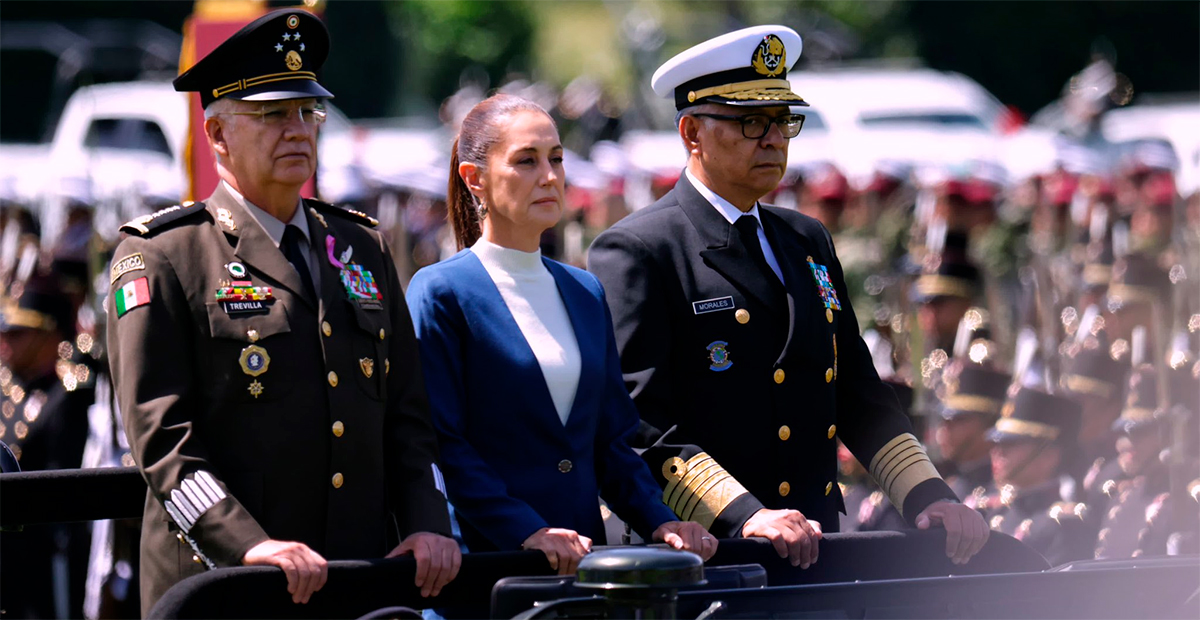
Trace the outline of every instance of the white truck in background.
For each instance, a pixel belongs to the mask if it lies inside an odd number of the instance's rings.
[[[68,207],[76,202],[95,207],[95,229],[106,237],[115,237],[120,223],[179,200],[186,187],[184,154],[187,143],[188,122],[186,94],[176,93],[168,82],[126,82],[81,87],[67,100],[50,144],[0,144],[0,197],[31,209],[41,222],[43,240],[52,241],[58,237]]]

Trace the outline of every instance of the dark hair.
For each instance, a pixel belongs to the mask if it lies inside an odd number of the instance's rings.
[[[476,200],[459,174],[459,165],[463,162],[471,163],[482,169],[486,168],[487,160],[490,150],[501,138],[504,118],[518,111],[536,111],[550,116],[540,105],[517,96],[505,94],[496,94],[475,105],[462,121],[459,133],[453,144],[449,172],[447,202],[448,220],[453,228],[458,248],[462,249],[473,245],[481,234],[481,219]]]

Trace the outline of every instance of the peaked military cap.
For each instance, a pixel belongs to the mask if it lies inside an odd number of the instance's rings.
[[[943,380],[946,386],[946,394],[942,402],[941,416],[945,419],[952,419],[963,414],[981,414],[987,416],[999,416],[1012,378],[1006,373],[973,364],[963,363],[959,361],[944,375]]]
[[[1060,381],[1063,387],[1074,394],[1086,394],[1107,399],[1119,397],[1127,380],[1129,369],[1129,363],[1113,357],[1112,350],[1104,330],[1099,328],[1093,335],[1086,336],[1080,345],[1070,347],[1067,352],[1064,372]]]
[[[173,81],[175,91],[200,93],[202,106],[206,108],[214,101],[223,97],[251,101],[270,101],[307,98],[332,98],[332,94],[318,82],[317,72],[325,61],[329,51],[329,34],[320,19],[303,10],[288,9],[271,12],[249,23]]]
[[[1115,261],[1112,272],[1112,278],[1108,291],[1108,299],[1124,303],[1151,303],[1156,300],[1164,300],[1169,298],[1170,281],[1167,272],[1158,265],[1153,257],[1142,254],[1132,254]]]
[[[1128,434],[1151,426],[1160,421],[1163,413],[1160,409],[1158,389],[1158,373],[1152,365],[1144,364],[1133,370],[1130,375],[1128,385],[1129,389],[1125,404],[1120,416],[1112,425],[1113,430]]]
[[[719,103],[737,106],[809,105],[793,91],[786,75],[802,53],[802,39],[793,29],[777,25],[767,25],[742,29],[708,40],[678,54],[658,68],[650,83],[657,96],[674,99],[677,111],[705,103]]]
[[[1036,389],[1022,386],[1015,389],[1001,410],[1001,416],[987,436],[989,440],[998,443],[1015,440],[1030,439],[1054,442],[1065,447],[1076,445],[1082,416],[1081,406],[1073,400]]]
[[[23,329],[34,329],[48,331],[58,330],[65,338],[74,338],[76,329],[74,311],[70,300],[65,293],[60,278],[53,272],[40,272],[32,275],[27,281],[14,285],[10,292],[11,296],[6,296],[0,300],[0,333]]]

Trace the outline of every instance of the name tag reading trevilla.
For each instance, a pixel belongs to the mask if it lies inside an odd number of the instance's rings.
[[[694,313],[696,315],[725,310],[733,310],[735,306],[733,298],[729,296],[724,297],[692,302]]]

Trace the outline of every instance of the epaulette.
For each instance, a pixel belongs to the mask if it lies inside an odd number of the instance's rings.
[[[1057,502],[1049,509],[1048,513],[1049,517],[1061,524],[1063,519],[1077,519],[1081,521],[1085,518],[1087,507],[1084,503],[1068,502]]]
[[[155,230],[194,214],[204,211],[205,207],[204,203],[187,201],[181,205],[177,205],[160,210],[154,213],[138,217],[122,225],[119,231],[134,235],[144,236]]]
[[[359,211],[337,206],[313,199],[305,199],[306,203],[314,208],[319,212],[336,215],[371,228],[375,228],[379,225],[379,221]]]

